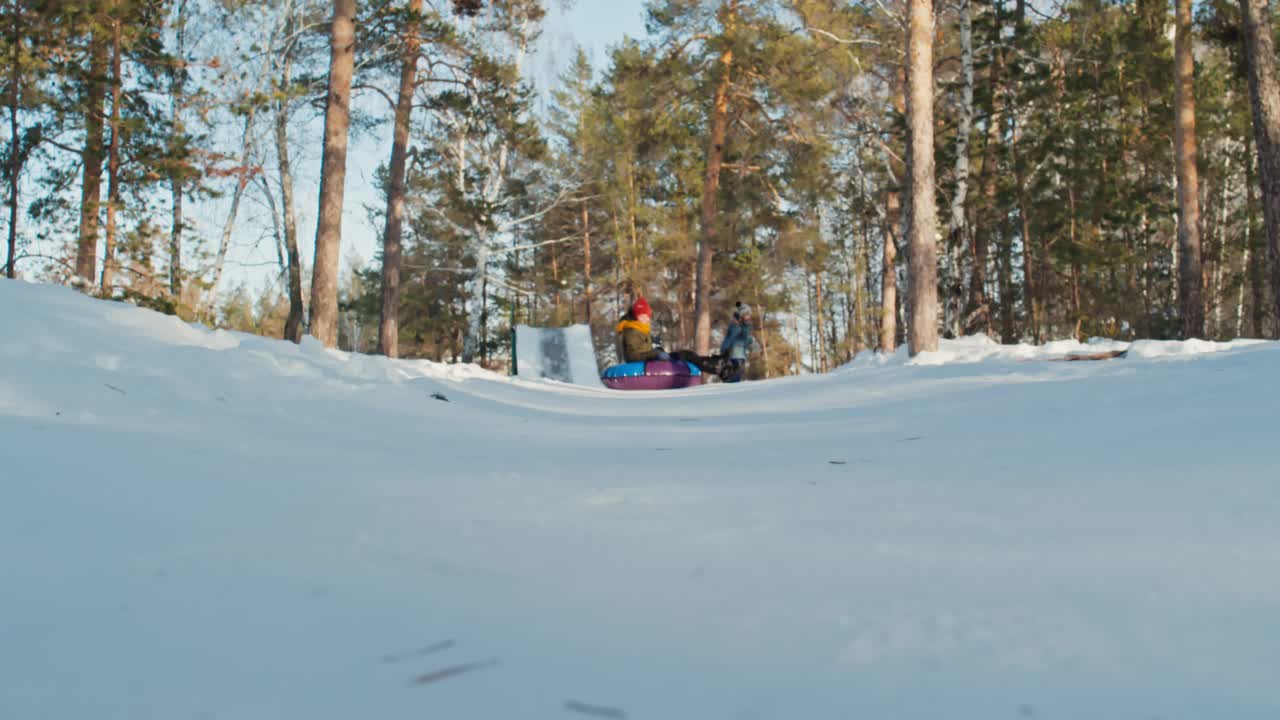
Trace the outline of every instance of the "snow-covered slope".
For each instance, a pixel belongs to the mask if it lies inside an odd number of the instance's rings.
[[[970,339],[920,361],[862,358],[832,375],[643,395],[512,380],[465,368],[351,355],[191,327],[174,319],[50,287],[0,281],[0,717],[74,719],[626,718],[679,719],[1275,718],[1280,715],[1280,410],[1280,346],[1141,343],[1122,361],[1059,363],[1043,359],[1081,348],[1009,349]]]

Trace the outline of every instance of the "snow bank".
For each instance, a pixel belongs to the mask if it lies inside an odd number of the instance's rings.
[[[1146,340],[1130,343],[1102,338],[1092,338],[1086,343],[1070,340],[1058,340],[1039,345],[1022,344],[1008,345],[1001,344],[985,335],[980,334],[957,339],[940,339],[938,351],[922,353],[913,359],[909,357],[905,346],[890,354],[865,350],[840,369],[854,369],[900,365],[935,365],[1069,359],[1074,356],[1126,351],[1126,359],[1187,358],[1198,355],[1236,350],[1266,344],[1266,341],[1241,339],[1228,342],[1213,342],[1201,340],[1175,341],[1154,341]]]
[[[1134,344],[1126,360],[1094,363],[1021,362],[1105,345],[1005,349],[976,339],[943,346],[947,364],[861,358],[838,374],[642,395],[511,379],[471,368],[358,356],[188,326],[173,319],[55,288],[0,281],[0,679],[0,718],[352,718],[356,717],[761,719],[1220,718],[1269,720],[1280,715],[1280,571],[1280,464],[1274,452],[1280,349],[1274,343]]]

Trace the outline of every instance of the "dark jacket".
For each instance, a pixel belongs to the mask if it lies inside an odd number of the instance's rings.
[[[624,318],[617,327],[618,339],[618,353],[621,362],[627,363],[654,360],[658,356],[658,352],[653,345],[649,326],[630,319]]]
[[[745,359],[754,347],[755,341],[751,334],[751,327],[749,322],[743,321],[730,322],[721,346],[721,354],[728,356],[733,359]]]

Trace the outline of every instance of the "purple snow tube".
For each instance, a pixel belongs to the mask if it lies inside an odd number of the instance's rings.
[[[606,369],[602,375],[601,380],[609,388],[623,390],[659,390],[684,388],[700,385],[703,381],[702,373],[697,367],[682,361],[662,361],[638,362],[612,366]]]

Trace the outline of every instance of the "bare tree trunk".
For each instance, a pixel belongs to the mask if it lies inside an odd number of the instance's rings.
[[[815,273],[814,293],[815,297],[815,306],[818,346],[818,360],[817,367],[819,372],[826,372],[828,363],[827,356],[827,342],[823,327],[825,314],[822,279],[822,272],[820,268]]]
[[[480,293],[481,305],[481,314],[479,347],[480,363],[482,367],[487,367],[489,346],[488,341],[489,314],[487,300],[488,296],[487,291],[487,272],[482,282],[482,289]]]
[[[313,276],[310,333],[329,348],[337,344],[337,303],[342,214],[344,198],[346,162],[350,117],[350,90],[354,68],[354,58],[356,1],[352,0],[334,0],[330,67],[325,119],[324,143]]]
[[[1024,279],[1024,303],[1027,313],[1028,329],[1034,343],[1042,342],[1041,321],[1041,311],[1038,298],[1036,280],[1038,273],[1036,269],[1036,256],[1031,234],[1031,227],[1026,197],[1024,168],[1019,146],[1020,141],[1016,113],[1011,113],[1012,120],[1015,125],[1011,145],[1017,194],[1017,201],[1021,232]]]
[[[180,178],[174,177],[170,183],[172,205],[169,253],[169,293],[175,299],[180,298],[183,290],[181,257],[182,251],[182,236],[184,221],[183,199],[184,191],[184,183]]]
[[[1262,237],[1261,242],[1251,239],[1251,244],[1254,248],[1253,257],[1249,269],[1249,283],[1251,287],[1251,308],[1252,336],[1259,339],[1265,334],[1265,321],[1268,309],[1266,300],[1267,286],[1267,253],[1266,239]],[[1245,234],[1247,239],[1251,234],[1255,226],[1255,208],[1258,200],[1254,158],[1246,156],[1245,170],[1246,190]],[[1260,252],[1256,245],[1262,245]]]
[[[584,272],[584,284],[585,318],[587,325],[590,326],[592,319],[592,267],[590,221],[587,205],[584,203],[581,208],[581,212],[583,228]]]
[[[1023,73],[1014,73],[1010,79],[1012,99],[1009,110],[1009,118],[1011,125],[1010,149],[1017,191],[1016,198],[1020,222],[1024,278],[1024,304],[1027,315],[1027,327],[1033,342],[1039,344],[1042,340],[1041,322],[1042,314],[1036,281],[1039,274],[1036,267],[1037,258],[1032,237],[1028,203],[1026,196],[1026,174],[1023,157],[1020,151],[1021,134],[1017,108]],[[1021,52],[1025,46],[1024,39],[1027,27],[1025,0],[1017,0],[1014,17],[1015,23],[1015,47]],[[1001,10],[998,4],[995,10]]]
[[[10,279],[16,278],[16,256],[20,178],[22,167],[23,150],[18,121],[18,114],[22,99],[22,93],[20,65],[21,33],[22,22],[19,16],[19,4],[14,0],[12,10],[13,14],[9,41],[11,53],[10,61],[9,96],[10,141],[9,156],[9,221],[7,243],[8,252],[5,267],[5,276]]]
[[[1223,318],[1226,291],[1225,284],[1230,264],[1227,233],[1228,209],[1233,171],[1231,160],[1227,156],[1223,166],[1223,176],[1220,183],[1216,209],[1212,203],[1206,210],[1210,218],[1216,217],[1213,227],[1205,233],[1208,237],[1217,239],[1213,244],[1214,266],[1214,280],[1205,307],[1207,312],[1211,307],[1214,317],[1212,333],[1206,329],[1207,336],[1222,338],[1226,335]]]
[[[487,292],[487,270],[489,251],[488,245],[489,239],[482,231],[478,231],[481,240],[475,248],[475,257],[476,267],[468,310],[468,327],[463,346],[462,363],[470,363],[474,361],[478,352],[483,353],[483,335],[486,323],[485,318],[486,312],[485,303]]]
[[[184,227],[183,206],[185,183],[180,171],[175,170],[170,180],[172,214],[169,253],[169,293],[176,300],[180,299],[183,291],[182,268],[182,239]],[[170,89],[172,123],[171,142],[176,150],[184,132],[182,116],[186,76],[186,39],[188,4],[187,0],[178,0],[178,14],[175,24],[177,55],[180,66],[175,69]]]
[[[117,223],[116,219],[120,200],[120,180],[119,176],[120,162],[120,136],[122,129],[120,106],[122,94],[121,55],[122,23],[118,18],[113,20],[111,56],[111,79],[112,107],[110,121],[111,134],[108,151],[108,202],[106,210],[106,239],[100,287],[102,297],[111,297],[114,275]]]
[[[290,308],[284,328],[284,339],[297,343],[301,340],[303,321],[305,312],[301,279],[302,273],[297,230],[297,219],[288,139],[289,105],[287,94],[292,81],[292,44],[284,50],[278,96],[275,102],[274,133],[282,199],[282,210],[287,261],[287,279]],[[286,33],[292,32],[293,23],[291,18],[285,23]]]
[[[973,241],[973,268],[970,277],[969,297],[966,312],[965,333],[981,332],[990,335],[992,331],[990,299],[987,292],[988,272],[991,237],[998,232],[997,226],[1000,222],[997,200],[997,177],[995,145],[998,141],[999,109],[993,109],[986,132],[983,156],[983,226],[975,231]]]
[[[206,312],[216,301],[217,291],[223,272],[240,204],[251,177],[250,163],[252,158],[252,150],[253,142],[252,127],[255,115],[255,110],[252,105],[245,116],[241,150],[237,171],[237,182],[231,198],[231,205],[223,229],[218,252],[215,258],[214,271],[208,290],[208,296],[204,303]]]
[[[711,311],[712,265],[717,237],[717,200],[728,116],[733,54],[732,48],[726,48],[720,56],[721,76],[715,92],[710,125],[710,138],[706,160],[706,175],[701,201],[701,232],[695,278],[695,352],[701,355],[709,354],[711,341]],[[728,22],[733,22],[730,14]]]
[[[80,224],[76,263],[76,275],[85,287],[92,287],[96,276],[97,250],[101,197],[101,178],[104,150],[104,120],[103,107],[106,96],[106,77],[108,70],[108,43],[100,28],[93,33],[88,82],[87,103],[85,117],[85,142],[82,154],[83,175]]]
[[[394,122],[394,135],[389,170],[389,183],[383,247],[381,320],[379,330],[379,352],[391,358],[398,357],[398,317],[402,247],[402,232],[405,209],[406,165],[413,98],[415,87],[420,44],[417,27],[422,11],[422,0],[410,0],[404,31],[404,47],[401,62],[401,76]]]
[[[1252,247],[1251,224],[1248,205],[1246,208],[1242,237],[1243,241],[1240,284],[1236,304],[1236,319],[1234,336],[1237,338],[1244,337],[1244,314],[1246,290],[1250,282],[1250,272],[1253,260],[1252,255]],[[1246,202],[1250,194],[1249,192],[1246,196]],[[1245,163],[1250,163],[1247,157]]]
[[[552,324],[559,323],[562,316],[561,312],[562,298],[560,278],[559,273],[558,252],[556,246],[552,245],[550,249],[551,257],[552,283],[551,295],[552,299]],[[576,314],[574,306],[571,300],[570,305],[570,325],[576,320]]]
[[[13,280],[16,276],[16,254],[17,238],[19,181],[20,165],[18,161],[18,141],[16,117],[16,108],[11,107],[11,145],[10,182],[8,203],[9,209],[9,222],[7,242],[7,260],[5,266],[5,276]]]
[[[1073,262],[1070,275],[1072,296],[1072,308],[1075,320],[1073,336],[1077,341],[1084,342],[1087,338],[1084,337],[1083,326],[1083,315],[1080,288],[1080,273],[1081,269],[1078,262]]]
[[[964,283],[961,274],[960,256],[965,246],[966,224],[966,204],[970,166],[969,157],[969,148],[974,112],[974,66],[972,32],[971,0],[960,0],[960,38],[962,53],[961,61],[963,81],[960,114],[956,140],[956,156],[954,170],[956,189],[950,206],[949,241],[946,248],[948,276],[946,282],[946,296],[944,308],[944,325],[949,336],[956,337],[964,332],[961,317],[964,305]]]
[[[933,92],[933,40],[934,18],[931,0],[909,0],[907,40],[907,110],[909,162],[909,207],[907,233],[909,261],[909,290],[911,306],[908,330],[909,353],[913,356],[921,352],[937,351],[938,342],[936,260],[937,226],[934,162]]]
[[[1247,62],[1255,142],[1257,149],[1264,219],[1271,263],[1272,300],[1277,317],[1277,330],[1280,335],[1280,80],[1277,76],[1271,18],[1267,0],[1240,0],[1243,18],[1243,37]]]
[[[896,261],[898,238],[896,224],[901,212],[899,191],[892,189],[886,194],[886,213],[883,244],[880,343],[880,350],[890,353],[897,348],[897,274]]]
[[[894,352],[900,343],[902,336],[902,325],[899,321],[902,299],[898,290],[897,254],[901,246],[903,229],[907,219],[901,200],[901,187],[906,169],[900,161],[887,157],[885,162],[890,184],[885,196],[885,213],[881,219],[883,224],[883,241],[881,277],[881,313],[879,346],[882,352]],[[892,105],[900,115],[906,115],[906,56],[904,52],[902,65],[895,74],[892,84]]]
[[[257,176],[258,184],[267,203],[272,223],[272,234],[277,257],[277,264],[281,278],[287,276],[287,263],[284,246],[281,217],[271,184],[264,173]]]
[[[868,306],[872,285],[869,278],[871,265],[870,250],[870,229],[869,224],[864,217],[862,225],[862,239],[855,263],[854,273],[859,287],[855,293],[855,304],[852,324],[849,332],[857,331],[856,338],[849,360],[868,347],[870,340],[868,336],[869,314]]]
[[[1182,319],[1182,334],[1184,338],[1204,337],[1205,327],[1200,228],[1200,216],[1197,162],[1194,73],[1191,0],[1176,0],[1175,79],[1175,145],[1178,193],[1179,302]]]
[[[1012,253],[1012,241],[1007,231],[1002,228],[997,234],[1000,255],[999,260],[999,275],[998,279],[1000,296],[1001,320],[1001,342],[1005,344],[1017,344],[1015,304],[1013,286]]]
[[[1003,110],[999,95],[1004,69],[1004,54],[1000,46],[1002,41],[1003,11],[1001,3],[992,3],[993,16],[989,39],[991,58],[988,81],[988,103],[982,162],[982,226],[975,230],[973,241],[973,270],[970,276],[965,328],[966,333],[982,332],[989,336],[993,333],[991,303],[987,288],[991,240],[1001,219],[997,203],[998,159],[996,150],[1001,136],[1000,132]]]
[[[618,216],[618,209],[616,205],[610,209],[610,216],[614,231],[613,293],[614,317],[621,316],[622,272],[624,263],[623,254],[623,248],[624,236]]]

